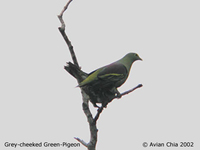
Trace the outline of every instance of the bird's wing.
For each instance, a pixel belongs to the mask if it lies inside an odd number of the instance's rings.
[[[107,81],[105,82],[108,83],[112,82],[116,82],[122,79],[126,76],[127,72],[127,70],[126,68],[123,64],[119,63],[112,63],[112,64],[105,66],[94,71],[89,74],[90,75],[77,86],[81,87],[89,84],[96,84],[94,85],[104,84],[106,83],[104,82],[102,83],[102,81]]]
[[[124,78],[125,77],[127,73],[127,69],[126,68],[123,64],[119,63],[113,63],[105,67],[99,72],[97,76],[99,79],[106,80],[112,80],[112,82],[116,80],[116,81],[122,79],[120,78]]]

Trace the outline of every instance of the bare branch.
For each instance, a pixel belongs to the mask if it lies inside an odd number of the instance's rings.
[[[71,42],[67,36],[65,32],[65,24],[63,18],[63,14],[67,9],[69,5],[72,1],[73,0],[69,0],[67,4],[66,4],[64,8],[58,16],[59,19],[61,23],[61,27],[58,28],[68,46],[74,63],[75,64],[69,63],[68,62],[66,67],[65,65],[65,70],[66,70],[80,82],[85,79],[88,75],[88,74],[80,70],[80,68],[78,64],[78,62],[75,55],[73,47],[71,43]],[[98,131],[96,126],[96,122],[94,122],[93,117],[90,111],[88,102],[89,100],[89,96],[85,93],[83,89],[81,87],[81,91],[83,102],[83,106],[82,104],[83,110],[87,118],[89,124],[90,130],[90,134],[91,134],[90,138],[90,142],[88,144],[79,138],[78,137],[74,138],[79,141],[82,144],[88,148],[88,150],[95,150],[96,145],[97,141],[97,131]]]
[[[135,87],[131,89],[120,94],[122,96],[123,96],[130,93],[131,92],[132,92],[138,88],[142,87],[144,85],[140,84]]]
[[[82,107],[85,114],[87,118],[88,124],[89,122],[90,132],[90,141],[87,145],[88,149],[91,150],[95,149],[97,141],[97,133],[98,131],[96,125],[96,121],[95,123],[91,112],[92,111],[90,111],[88,102],[90,98],[82,89],[81,87],[81,90],[83,101]]]
[[[103,110],[104,107],[102,106],[99,108],[98,108],[96,116],[95,115],[94,122],[95,122],[95,124],[98,119],[100,115]]]
[[[105,97],[99,94],[91,92],[86,92],[87,90],[83,88],[85,87],[79,87],[81,88],[82,100],[83,100],[82,107],[85,114],[87,118],[88,124],[89,122],[90,134],[90,139],[89,143],[87,143],[81,139],[77,137],[74,138],[90,150],[95,150],[96,145],[97,141],[97,134],[98,130],[96,124],[97,121],[104,108],[110,102],[114,99],[117,98],[119,98],[133,91],[138,88],[142,87],[142,84],[139,84],[138,86],[132,89],[127,91],[120,94],[120,93],[116,96],[115,97],[116,92],[114,92],[110,95],[108,94],[109,96],[105,104],[102,103],[102,106],[99,108],[98,108],[96,116],[93,118],[92,114],[89,108],[89,99],[92,103],[93,98],[91,100],[91,97],[93,97],[97,99],[99,99],[103,101]],[[59,19],[61,23],[61,27],[58,28],[65,41],[68,46],[74,64],[70,63],[71,62],[67,63],[67,66],[65,66],[65,70],[67,71],[73,76],[77,79],[78,83],[79,83],[89,76],[88,75],[88,74],[82,71],[80,68],[72,45],[71,42],[65,32],[65,23],[62,17],[64,13],[67,9],[72,0],[69,0],[61,12],[58,16]]]
[[[62,18],[63,14],[67,9],[69,5],[72,1],[73,0],[69,0],[67,4],[66,4],[61,12],[58,16],[59,19],[61,23],[61,26],[62,30],[65,30],[65,24],[63,19]]]
[[[74,137],[74,139],[75,139],[80,142],[80,143],[86,147],[89,145],[84,141],[81,139],[77,137]]]
[[[65,11],[68,7],[69,5],[72,1],[73,0],[69,0],[68,2],[64,7],[59,16],[62,16]]]
[[[65,32],[65,24],[63,18],[62,19],[63,14],[67,9],[69,5],[72,1],[73,0],[69,0],[67,4],[66,4],[64,8],[58,16],[59,19],[61,23],[61,27],[58,28],[63,37],[69,48],[72,58],[73,61],[75,65],[77,65],[79,67],[78,61],[77,61],[75,53],[73,49],[73,47],[71,43],[71,42],[67,36]]]

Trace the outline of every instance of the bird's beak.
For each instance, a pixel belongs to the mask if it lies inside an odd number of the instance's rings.
[[[144,61],[140,58],[139,56],[139,60]]]

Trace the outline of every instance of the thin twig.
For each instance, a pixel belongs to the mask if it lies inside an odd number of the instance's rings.
[[[71,43],[71,42],[67,36],[65,32],[65,23],[62,17],[64,12],[66,11],[69,5],[72,1],[73,0],[69,0],[67,4],[66,4],[61,12],[58,16],[59,19],[61,23],[61,27],[58,28],[63,37],[69,48],[70,52],[71,55],[74,63],[76,65],[80,68],[77,60],[76,57],[73,47]]]
[[[94,119],[95,124],[98,119],[103,110],[104,107],[102,105],[99,109],[98,107],[97,113]]]
[[[135,87],[131,89],[120,94],[120,96],[123,96],[130,93],[131,92],[132,92],[138,88],[142,87],[144,85],[140,84]],[[117,98],[117,97],[116,96],[116,98]]]
[[[80,142],[80,143],[86,147],[88,147],[88,144],[84,141],[81,139],[77,137],[74,137],[74,139],[75,139]]]
[[[61,12],[58,16],[59,19],[61,23],[61,26],[62,30],[65,30],[65,24],[63,19],[62,18],[63,14],[67,9],[69,5],[72,1],[73,0],[69,0],[67,4],[66,4]]]
[[[70,40],[69,39],[66,34],[64,30],[62,30],[62,27],[60,27],[58,28],[64,39],[67,44],[70,51],[71,56],[74,63],[76,65],[80,68],[75,54],[73,47]]]
[[[61,17],[65,11],[65,9],[66,11],[69,5],[72,1],[73,0],[69,0],[68,2],[64,7],[60,14]]]

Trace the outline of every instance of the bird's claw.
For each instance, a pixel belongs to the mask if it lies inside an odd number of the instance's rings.
[[[116,95],[116,99],[117,97],[118,99],[122,97],[123,96],[119,93],[116,93],[115,97]]]

